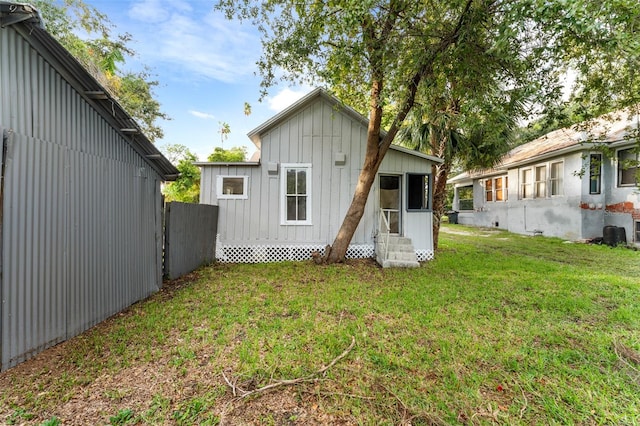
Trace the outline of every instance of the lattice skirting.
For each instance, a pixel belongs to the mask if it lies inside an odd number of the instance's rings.
[[[249,246],[231,245],[223,245],[218,242],[216,249],[216,258],[219,262],[228,263],[259,263],[289,261],[299,261],[311,259],[313,251],[324,255],[325,245],[253,245]],[[347,249],[346,258],[370,258],[374,256],[374,245],[352,245]]]
[[[417,261],[422,262],[426,261],[433,260],[434,256],[434,252],[431,250],[416,250],[416,253]]]
[[[260,263],[290,261],[299,261],[311,259],[313,252],[317,252],[322,256],[324,253],[325,245],[225,245],[218,240],[216,247],[216,260],[223,263]],[[350,259],[367,258],[372,258],[375,256],[374,245],[350,245],[345,256]],[[424,261],[434,259],[433,251],[419,250],[416,253],[418,261]]]

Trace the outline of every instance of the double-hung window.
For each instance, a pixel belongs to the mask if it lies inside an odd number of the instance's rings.
[[[552,162],[550,166],[550,196],[556,196],[563,195],[563,162]]]
[[[508,176],[503,177],[497,178],[494,180],[495,192],[495,201],[508,201]]]
[[[493,187],[492,183],[493,183],[492,179],[486,179],[485,182],[485,201],[488,202],[494,201],[493,192]]]
[[[484,183],[485,189],[485,202],[500,201],[506,201],[508,198],[507,190],[508,182],[508,176],[486,179]]]
[[[640,165],[638,161],[638,153],[633,147],[628,149],[624,149],[617,152],[618,172],[618,186],[632,186],[637,184],[637,180],[640,176]]]
[[[532,188],[533,184],[532,173],[532,169],[530,168],[520,170],[520,197],[523,199],[533,198],[533,193]]]
[[[281,224],[286,225],[311,225],[311,164],[281,164]]]
[[[547,165],[535,166],[535,198],[542,198],[546,197],[547,172]]]
[[[601,194],[601,189],[602,161],[602,154],[598,153],[591,153],[589,159],[589,194]]]

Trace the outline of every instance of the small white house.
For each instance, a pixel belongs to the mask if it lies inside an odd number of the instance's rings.
[[[202,169],[200,203],[219,205],[218,239],[216,258],[224,262],[263,262],[308,259],[314,251],[322,253],[326,245],[332,244],[352,199],[365,154],[368,120],[321,89],[316,89],[248,134],[259,151],[259,160],[239,163],[196,163]],[[380,241],[388,244],[383,261],[406,260],[413,265],[433,258],[431,189],[431,166],[440,159],[393,145],[386,155],[368,199],[364,215],[351,242],[347,257],[354,258],[374,257],[376,237],[384,234]],[[398,249],[412,252],[407,256],[394,252],[393,243],[405,243],[414,247]]]
[[[589,132],[578,130],[582,127],[557,130],[526,144],[517,147],[506,154],[496,168],[479,172],[466,172],[448,180],[455,186],[453,209],[459,211],[458,223],[486,227],[496,227],[523,234],[539,234],[571,240],[585,240],[603,237],[604,227],[623,228],[626,241],[640,244],[640,193],[636,179],[639,169],[637,165],[638,145],[635,139],[630,138],[629,130],[635,128],[637,117],[630,118],[626,113],[617,113],[612,121],[598,120],[593,122]]]

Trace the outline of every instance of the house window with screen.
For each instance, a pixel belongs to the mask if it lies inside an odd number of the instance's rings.
[[[466,186],[457,188],[458,200],[458,206],[459,210],[467,210],[465,211],[473,210],[474,206],[473,201],[473,186]]]
[[[589,167],[589,194],[601,194],[601,181],[602,159],[602,154],[596,153],[590,154]]]
[[[223,176],[219,175],[217,178],[217,199],[248,199],[248,190],[247,186],[248,180],[248,176]]]
[[[563,162],[553,162],[550,166],[550,196],[556,196],[563,195]]]
[[[546,165],[540,166],[535,166],[535,198],[542,198],[546,197],[547,170]]]
[[[281,164],[281,224],[286,225],[311,225],[311,164]]]
[[[640,243],[640,221],[635,221],[634,224],[635,243]]]
[[[431,210],[431,204],[430,200],[431,196],[430,179],[430,174],[407,174],[407,211],[426,211]]]
[[[632,186],[637,184],[637,179],[640,172],[640,167],[638,163],[638,154],[635,149],[631,148],[618,151],[617,155],[618,165],[618,186]]]
[[[529,169],[522,169],[520,175],[521,180],[520,187],[520,198],[525,199],[529,198],[533,198],[533,193],[532,188],[533,184],[532,175],[532,169],[528,168]]]
[[[492,179],[486,179],[485,182],[485,201],[490,202],[494,200],[493,195],[493,190]]]

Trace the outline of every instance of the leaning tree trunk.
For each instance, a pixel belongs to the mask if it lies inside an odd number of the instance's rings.
[[[324,257],[325,262],[330,263],[344,262],[348,247],[364,213],[367,200],[376,175],[388,146],[380,143],[380,133],[382,114],[382,109],[380,105],[380,94],[382,87],[382,82],[378,81],[372,84],[371,96],[370,117],[367,134],[367,143],[363,167],[359,175],[352,201],[332,246],[327,247]]]
[[[446,184],[451,167],[450,159],[445,159],[445,162],[435,167],[436,169],[434,181],[433,204],[433,247],[435,252],[438,249],[439,233],[441,223],[441,219],[444,213],[446,197]]]

